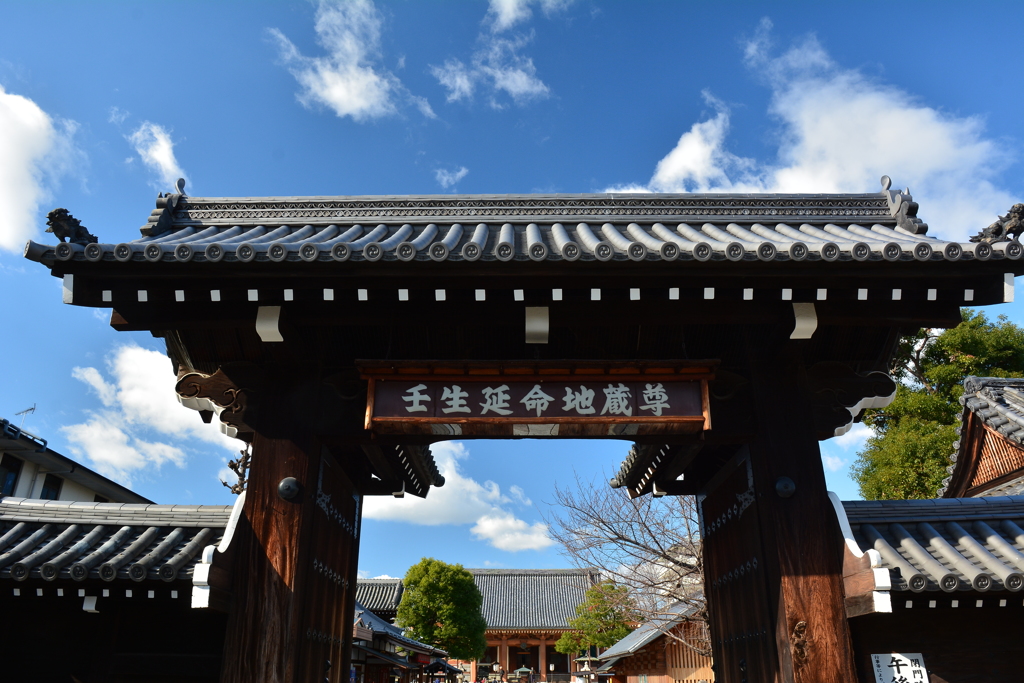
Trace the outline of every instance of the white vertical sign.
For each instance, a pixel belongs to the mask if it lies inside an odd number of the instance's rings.
[[[927,683],[929,679],[924,664],[922,653],[887,653],[885,654],[872,654],[872,669],[874,673],[876,683]]]

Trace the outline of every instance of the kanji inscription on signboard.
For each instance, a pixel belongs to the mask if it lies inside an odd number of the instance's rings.
[[[504,377],[489,381],[411,381],[391,380],[375,382],[372,419],[447,422],[465,422],[506,418],[518,422],[577,422],[650,421],[665,422],[703,416],[702,388],[700,382],[688,381],[507,381]]]
[[[922,653],[886,653],[884,654],[872,654],[872,667],[875,677],[876,683],[925,683],[929,681],[928,674],[925,668]]]

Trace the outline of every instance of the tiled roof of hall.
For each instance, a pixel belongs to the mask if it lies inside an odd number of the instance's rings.
[[[468,568],[483,598],[482,611],[489,630],[532,630],[543,629],[562,630],[569,629],[569,620],[576,617],[576,607],[585,600],[585,592],[600,580],[599,570],[593,568],[575,569],[478,569]]]
[[[139,239],[122,243],[61,243],[53,247],[29,242],[25,256],[51,265],[54,261],[194,263],[478,261],[911,261],[1020,258],[1024,251],[1016,240],[997,244],[948,242],[929,236],[909,193],[891,190],[885,177],[882,192],[858,194],[621,194],[485,195],[200,198],[186,195],[181,181],[177,192],[160,197]]]
[[[880,567],[889,571],[893,591],[900,592],[1020,592],[1024,587],[1024,496],[906,500],[840,501],[830,492],[845,537],[856,545],[858,553],[871,548],[879,553]]]
[[[357,583],[356,600],[367,609],[378,615],[384,614],[389,618],[394,618],[404,590],[403,580],[399,578],[392,579],[359,579]]]
[[[0,579],[23,580],[40,577],[46,580],[71,579],[79,582],[93,577],[109,581],[130,579],[134,581],[190,579],[204,549],[220,542],[230,521],[233,506],[104,503],[55,501],[6,497],[0,500]]]

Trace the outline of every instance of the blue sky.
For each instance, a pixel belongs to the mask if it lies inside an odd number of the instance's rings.
[[[0,3],[0,285],[5,317],[0,417],[37,405],[24,424],[57,448],[159,502],[228,503],[232,497],[216,480],[235,446],[173,402],[171,366],[149,335],[114,333],[105,312],[61,305],[59,282],[19,255],[26,239],[44,240],[45,214],[56,206],[66,207],[106,243],[135,239],[160,192],[184,175],[194,196],[645,191],[877,191],[882,173],[911,188],[933,233],[964,240],[1024,196],[1021,158],[1024,61],[1009,27],[1024,25],[1022,3],[610,2],[580,0],[494,0],[487,2],[358,2]],[[422,504],[375,500],[367,508],[361,566],[368,575],[399,575],[424,554],[478,566],[546,567],[566,564],[546,538],[542,515],[555,483],[570,484],[574,474],[605,479],[617,469],[628,443],[470,442],[436,449],[450,484]],[[822,446],[830,486],[846,499],[857,495],[846,474],[865,432],[857,429]],[[988,309],[1024,324],[1020,303]]]

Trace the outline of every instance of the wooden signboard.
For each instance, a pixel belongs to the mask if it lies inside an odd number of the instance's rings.
[[[652,428],[665,432],[696,433],[710,428],[707,381],[711,376],[709,363],[651,367],[621,365],[613,367],[551,366],[536,364],[525,366],[402,366],[364,365],[361,369],[369,384],[365,428],[385,434],[424,433],[462,435],[563,436],[633,434]]]

